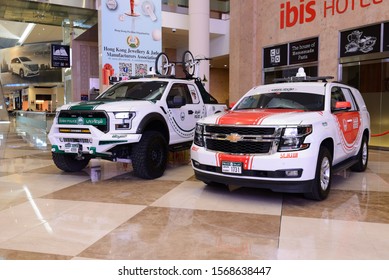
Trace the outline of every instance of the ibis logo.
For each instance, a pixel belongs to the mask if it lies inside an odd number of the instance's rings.
[[[316,17],[316,1],[310,1],[300,0],[298,5],[294,5],[289,1],[285,3],[281,3],[280,8],[280,28],[282,29],[295,26],[297,23],[301,24],[314,21]]]
[[[382,4],[384,0],[327,0],[323,1],[309,0],[290,0],[280,4],[280,21],[279,23],[280,29],[284,29],[292,27],[298,24],[303,24],[313,22],[317,18],[318,14],[318,4],[323,5],[321,10],[323,11],[323,15],[320,15],[324,18],[331,16],[341,15],[347,12],[356,12],[361,9],[370,8],[374,7],[375,5]]]

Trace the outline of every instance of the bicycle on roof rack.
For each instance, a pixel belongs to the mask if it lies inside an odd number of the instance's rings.
[[[183,68],[183,70],[187,77],[193,78],[191,77],[199,78],[199,66],[202,60],[211,60],[211,59],[206,57],[198,58],[194,58],[193,54],[188,50],[184,52],[182,60]]]
[[[161,75],[167,76],[170,75],[174,76],[175,74],[175,68],[176,62],[170,62],[168,57],[166,53],[162,52],[158,54],[155,61],[155,70],[156,74]]]
[[[193,54],[188,50],[183,53],[181,62],[174,61],[170,61],[166,53],[162,52],[157,55],[155,62],[155,68],[156,74],[163,75],[167,75],[175,76],[175,68],[176,64],[182,64],[184,73],[187,78],[199,78],[199,65],[202,60],[210,60],[210,58],[202,57],[204,58],[194,58]]]

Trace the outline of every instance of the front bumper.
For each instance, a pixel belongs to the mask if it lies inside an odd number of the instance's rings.
[[[214,174],[202,172],[195,169],[195,176],[198,180],[209,183],[213,182],[220,183],[228,185],[235,185],[245,187],[258,188],[265,189],[269,189],[275,192],[296,193],[306,193],[311,192],[313,186],[314,180],[302,181],[294,181],[290,182],[280,181],[276,181],[262,180],[250,178],[240,178],[229,176],[221,176],[217,174]]]
[[[302,193],[310,191],[314,182],[316,170],[317,156],[319,154],[310,149],[296,152],[280,153],[276,153],[269,155],[235,155],[213,152],[192,144],[191,154],[192,164],[197,179],[206,182],[212,182],[251,187],[260,188],[266,188],[274,191],[285,192]],[[227,173],[222,171],[222,163],[226,161],[236,163],[241,166],[241,171],[237,174],[231,172]]]
[[[53,152],[62,153],[66,152],[71,153],[75,153],[88,154],[98,156],[110,156],[111,154],[110,150],[116,146],[140,142],[141,134],[135,134],[119,132],[105,133],[92,126],[70,125],[60,125],[54,124],[52,127],[48,136],[50,142],[53,148]],[[78,145],[79,149],[76,151],[71,151],[65,147],[70,144]]]
[[[28,77],[38,76],[39,74],[39,70],[37,71],[29,70],[29,69],[25,71],[25,76]]]

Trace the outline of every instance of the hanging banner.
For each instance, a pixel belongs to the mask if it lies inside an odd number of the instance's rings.
[[[56,44],[52,44],[51,47],[51,63],[52,67],[69,68],[70,66],[70,47],[67,45]]]
[[[147,74],[148,70],[155,65],[155,58],[162,49],[162,34],[161,36],[162,21],[161,0],[104,0],[101,7],[102,27],[102,81],[104,85],[108,85],[111,76],[117,79],[127,79],[131,76],[141,76]]]

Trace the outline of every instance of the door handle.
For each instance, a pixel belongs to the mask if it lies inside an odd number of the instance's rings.
[[[188,114],[190,114],[190,115],[194,113],[194,111],[192,110],[190,110],[189,109]]]

